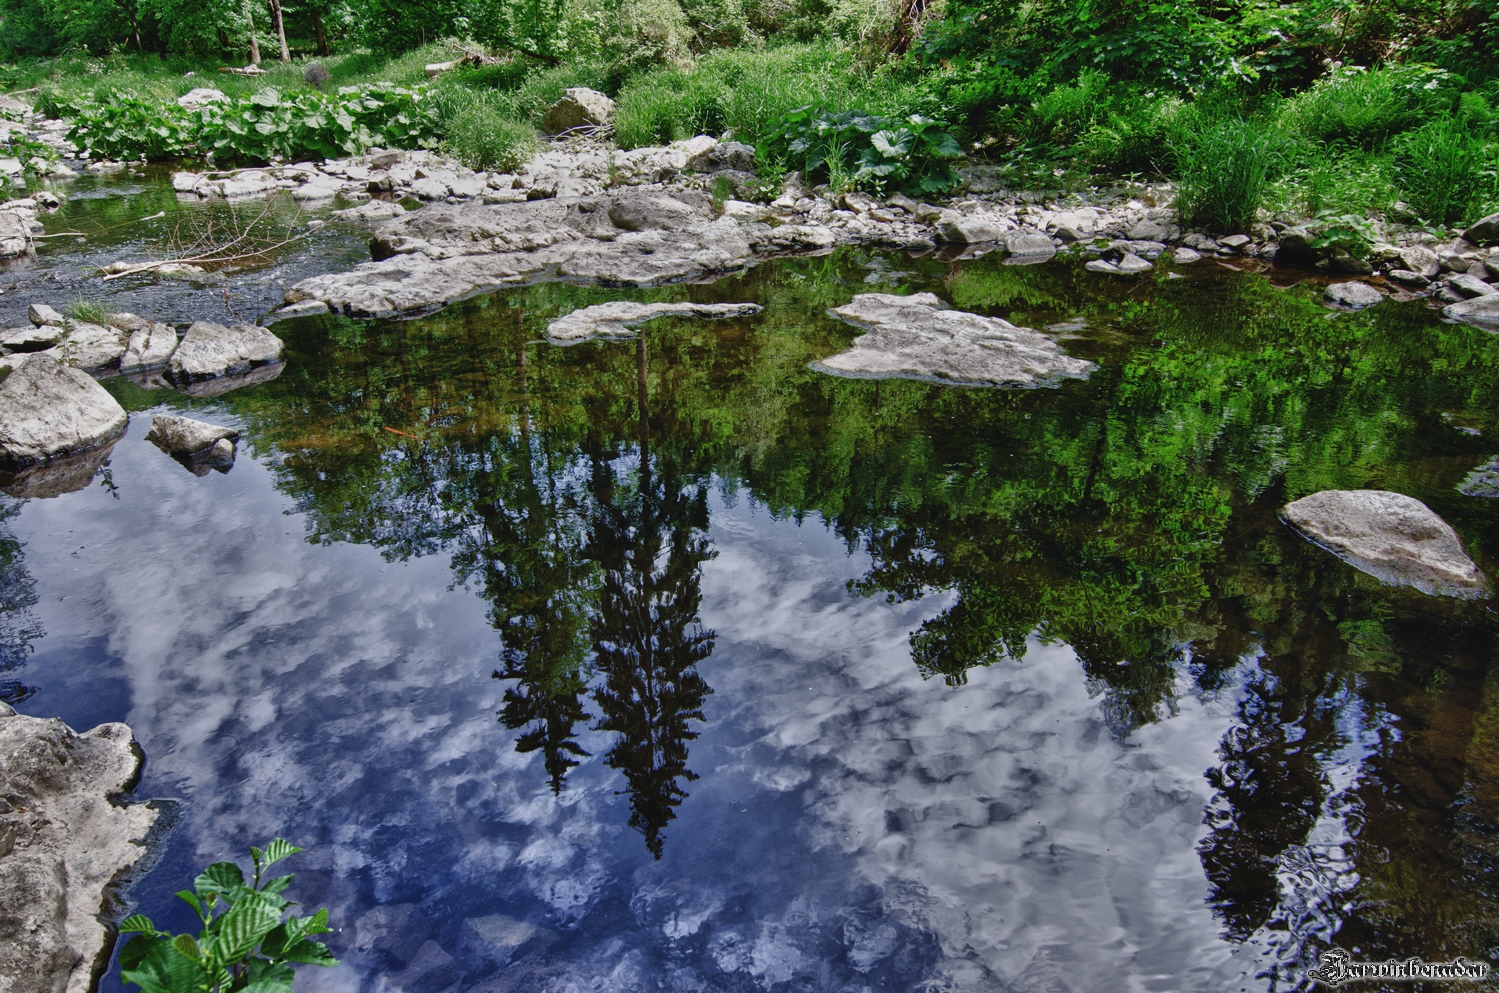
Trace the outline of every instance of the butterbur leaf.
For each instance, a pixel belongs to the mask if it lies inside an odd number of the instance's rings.
[[[889,158],[895,158],[904,156],[908,153],[910,136],[909,132],[897,133],[882,129],[871,136],[871,142],[874,148],[883,156]]]
[[[245,880],[241,868],[234,862],[221,861],[211,865],[194,880],[194,887],[199,894],[229,893],[236,889],[245,886]]]

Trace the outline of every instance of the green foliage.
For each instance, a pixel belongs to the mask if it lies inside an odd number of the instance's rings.
[[[952,188],[959,180],[953,162],[963,154],[952,137],[934,120],[914,114],[902,121],[851,111],[834,113],[808,106],[789,112],[757,151],[757,156],[768,161],[785,161],[798,165],[809,179],[825,178],[834,189],[866,188],[879,190],[898,188],[917,195],[940,192]]]
[[[1282,127],[1301,133],[1313,141],[1349,144],[1367,149],[1377,149],[1390,138],[1439,113],[1451,111],[1455,98],[1453,75],[1433,66],[1418,65],[1391,65],[1372,70],[1357,66],[1337,67],[1311,87],[1286,102],[1280,116]]]
[[[1436,120],[1399,138],[1395,143],[1394,166],[1395,181],[1405,198],[1422,218],[1434,224],[1454,225],[1476,216],[1486,205],[1494,201],[1496,192],[1495,169],[1499,155],[1499,149],[1476,135],[1461,121],[1449,117]]]
[[[173,935],[158,930],[149,918],[136,913],[123,922],[120,932],[136,934],[120,952],[121,978],[127,983],[141,987],[143,993],[291,993],[295,964],[330,966],[338,963],[314,936],[330,932],[326,908],[307,918],[287,914],[293,903],[281,896],[293,880],[293,875],[262,879],[267,868],[301,850],[278,838],[264,849],[252,848],[253,878],[247,883],[240,867],[232,862],[215,862],[194,880],[194,888],[176,894],[193,908],[203,926],[198,935]]]
[[[27,187],[41,178],[41,172],[38,168],[39,163],[51,163],[59,158],[58,152],[50,146],[19,132],[12,132],[9,143],[0,147],[0,153],[18,160],[22,163],[21,183],[9,174],[0,174],[0,201],[14,199],[22,195]]]
[[[443,152],[458,159],[471,169],[513,171],[530,159],[539,150],[539,138],[536,128],[527,122],[514,120],[505,114],[493,100],[474,99],[475,94],[469,94],[470,99],[449,119],[441,146]]]
[[[311,90],[290,94],[269,86],[239,100],[206,105],[194,113],[169,102],[117,91],[100,90],[77,105],[68,137],[95,156],[120,159],[166,160],[197,153],[211,153],[219,164],[267,162],[273,158],[300,159],[347,156],[373,146],[436,147],[441,122],[424,89],[409,89],[382,83],[340,88],[336,94],[326,95]]]
[[[706,73],[672,73],[652,74],[621,93],[615,124],[616,137],[620,147],[628,149],[666,143],[703,134],[715,135],[724,130],[725,122],[722,106],[728,89],[721,79]]]
[[[1268,185],[1287,161],[1290,148],[1285,138],[1258,121],[1229,118],[1200,125],[1177,136],[1172,147],[1178,166],[1178,190],[1176,206],[1185,224],[1201,225],[1218,232],[1246,231],[1266,196]]]
[[[172,102],[165,102],[121,92],[100,91],[93,100],[76,106],[68,138],[91,156],[114,159],[135,159],[162,160],[182,157],[195,145],[197,122],[193,114]]]
[[[108,322],[109,311],[99,302],[79,297],[68,307],[68,316],[75,321],[96,324],[103,324]]]

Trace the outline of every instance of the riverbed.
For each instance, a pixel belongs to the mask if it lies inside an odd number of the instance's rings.
[[[780,259],[713,283],[628,291],[548,283],[482,296],[407,323],[326,316],[279,322],[287,366],[276,380],[206,400],[107,379],[132,424],[90,487],[51,499],[6,500],[2,687],[21,711],[85,726],[125,720],[149,756],[137,795],[178,801],[156,865],[129,893],[134,907],[181,931],[195,919],[173,896],[204,865],[281,835],[301,846],[291,898],[330,909],[337,968],[302,970],[299,990],[1058,990],[1292,990],[1329,945],[1360,958],[1498,959],[1499,695],[1491,605],[1385,587],[1292,533],[1276,516],[1286,502],[1322,489],[1384,488],[1420,498],[1454,527],[1481,570],[1499,576],[1499,505],[1463,481],[1499,452],[1499,337],[1393,299],[1358,314],[1327,310],[1319,287],[1211,261],[1131,279],[1087,272],[1074,260],[1028,266],[842,248],[827,256]],[[337,222],[243,270],[200,282],[139,277],[100,284],[88,268],[168,248],[184,223],[223,223],[224,205],[179,205],[163,174],[81,182],[48,231],[80,230],[6,270],[0,315],[21,324],[26,303],[88,299],[163,321],[255,319],[278,304],[282,285],[364,259],[366,230]],[[1098,367],[1087,379],[1026,391],[838,378],[812,368],[860,333],[826,313],[863,292],[917,292],[1047,333]],[[549,319],[615,299],[761,304],[761,314],[721,320],[660,319],[631,341],[546,344]],[[184,413],[243,432],[235,467],[198,477],[143,440],[154,412]],[[288,231],[326,216],[284,201]]]

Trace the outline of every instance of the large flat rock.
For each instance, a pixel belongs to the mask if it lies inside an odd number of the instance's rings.
[[[0,382],[0,466],[14,469],[81,452],[108,443],[125,430],[128,416],[116,400],[86,373],[61,364],[49,353],[33,354]]]
[[[1465,552],[1455,531],[1422,502],[1406,495],[1378,490],[1327,490],[1300,499],[1281,509],[1284,520],[1306,537],[1384,584],[1412,587],[1430,595],[1472,598],[1485,593],[1485,578]]]
[[[207,322],[198,322],[191,325],[171,356],[168,366],[167,378],[180,387],[195,382],[233,376],[280,360],[285,346],[279,338],[265,328],[244,324],[225,326]]]
[[[547,339],[556,344],[571,345],[598,338],[617,339],[634,337],[636,325],[664,316],[685,316],[699,318],[724,318],[755,315],[763,309],[757,304],[699,304],[688,302],[666,303],[640,303],[629,301],[615,301],[609,303],[585,307],[550,322],[546,332]]]
[[[709,277],[743,269],[760,255],[779,250],[774,228],[764,224],[741,225],[732,217],[714,217],[710,196],[699,191],[631,189],[598,196],[556,198],[522,203],[430,205],[377,227],[371,243],[374,260],[347,271],[304,280],[287,291],[286,302],[322,301],[333,311],[361,317],[419,314],[434,311],[464,298],[520,282],[559,280],[617,286],[648,286]]]
[[[958,385],[1017,387],[1033,387],[1051,384],[1062,378],[1083,378],[1096,367],[1091,362],[1066,355],[1054,340],[1036,331],[1015,326],[1005,320],[949,309],[932,293],[910,295],[866,294],[856,296],[848,305],[831,310],[830,314],[869,331],[855,340],[849,350],[813,364],[814,368],[840,375],[867,378],[911,378]]]
[[[129,728],[119,723],[105,724],[79,735],[58,719],[46,720],[18,715],[0,703],[0,989],[10,993],[87,993],[107,966],[115,934],[98,919],[114,904],[114,888],[146,852],[142,845],[158,816],[155,810],[139,805],[117,805],[111,799],[134,786],[144,757]]]
[[[1454,303],[1445,307],[1443,313],[1449,318],[1478,326],[1491,331],[1499,331],[1499,293],[1493,293]]]

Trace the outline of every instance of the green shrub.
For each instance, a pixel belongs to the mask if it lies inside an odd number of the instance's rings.
[[[1309,215],[1349,215],[1362,217],[1387,214],[1398,198],[1391,176],[1391,157],[1387,154],[1352,153],[1348,149],[1319,144],[1302,147],[1294,168],[1288,170],[1269,195],[1277,208]]]
[[[1377,149],[1393,136],[1413,127],[1435,114],[1450,111],[1454,98],[1454,78],[1437,67],[1422,65],[1392,65],[1372,70],[1354,66],[1337,68],[1299,95],[1285,102],[1281,114],[1282,125],[1316,141],[1350,144],[1368,149]]]
[[[1395,180],[1405,199],[1423,219],[1435,224],[1456,225],[1477,214],[1495,194],[1495,146],[1487,144],[1462,122],[1451,118],[1442,118],[1404,135],[1395,143],[1394,156]]]
[[[232,862],[215,862],[194,880],[194,889],[176,894],[193,908],[203,926],[198,935],[174,935],[158,930],[149,918],[138,914],[124,920],[120,932],[135,934],[120,952],[122,981],[141,987],[143,993],[291,993],[295,964],[334,966],[338,962],[314,936],[330,932],[326,908],[307,918],[287,914],[293,904],[281,895],[294,879],[292,875],[262,880],[264,869],[301,850],[278,838],[263,850],[251,848],[254,876],[248,884],[240,867]]]
[[[1105,101],[1109,80],[1101,73],[1085,69],[1074,84],[1056,88],[1035,102],[1032,107],[1028,130],[1029,136],[1035,139],[1066,140],[1079,138],[1092,123],[1100,118],[1105,109]]]
[[[1180,97],[1156,98],[1141,95],[1132,97],[1110,112],[1102,122],[1091,125],[1080,141],[1081,151],[1091,163],[1113,170],[1131,172],[1168,172],[1175,166],[1171,139],[1187,127],[1192,114]]]
[[[530,159],[539,149],[538,132],[530,123],[511,119],[490,100],[472,99],[447,123],[447,136],[443,139],[441,147],[444,153],[458,159],[471,169],[513,171]]]
[[[1185,129],[1172,140],[1171,147],[1177,163],[1178,192],[1175,204],[1185,224],[1204,226],[1218,232],[1239,232],[1248,229],[1265,197],[1268,185],[1288,160],[1289,144],[1283,136],[1257,122],[1230,118]]]
[[[121,92],[100,91],[90,102],[79,105],[72,116],[74,121],[67,137],[92,157],[161,160],[181,157],[194,145],[196,121],[193,114],[171,101],[163,101]]]
[[[834,190],[861,188],[881,190],[896,188],[918,195],[950,190],[959,180],[953,162],[963,154],[953,138],[934,120],[914,114],[901,121],[852,111],[832,112],[805,106],[787,115],[780,126],[757,148],[757,157],[766,162],[788,162],[801,168],[809,179],[825,178]]]

